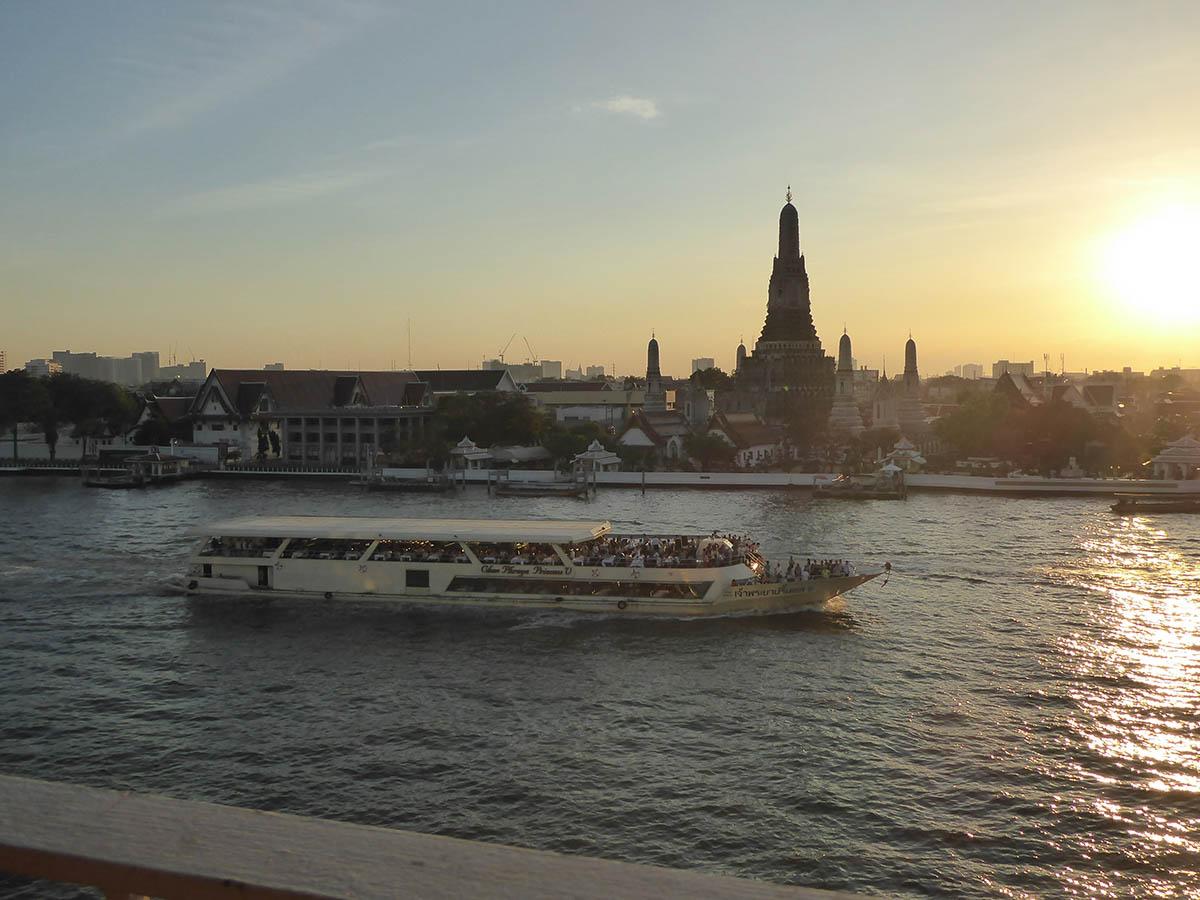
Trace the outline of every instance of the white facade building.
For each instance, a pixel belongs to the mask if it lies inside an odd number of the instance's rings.
[[[34,359],[26,362],[24,370],[29,376],[41,378],[60,373],[64,370],[59,363],[51,359]]]
[[[1034,373],[1034,362],[1023,363],[1011,362],[1008,360],[1000,360],[992,364],[992,378],[998,380],[1002,375],[1006,374],[1021,375],[1027,378],[1033,377]]]

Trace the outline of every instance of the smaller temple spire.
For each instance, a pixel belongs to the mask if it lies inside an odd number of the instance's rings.
[[[786,195],[786,202],[791,203],[793,198],[792,191],[789,183],[787,188]]]

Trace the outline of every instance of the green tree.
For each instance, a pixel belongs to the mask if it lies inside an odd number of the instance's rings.
[[[82,378],[76,375],[62,373],[51,376],[46,382],[54,415],[58,424],[71,424],[75,437],[100,437],[124,434],[133,426],[138,414],[138,404],[133,394],[123,387],[107,382]]]
[[[441,433],[453,444],[467,435],[480,446],[505,445],[536,445],[548,424],[546,418],[524,394],[479,393],[474,395],[452,395],[441,398],[434,418]]]
[[[557,468],[562,469],[568,468],[574,456],[585,451],[593,440],[599,440],[603,443],[606,437],[604,430],[597,422],[586,422],[568,425],[554,422],[544,430],[541,439],[541,444],[551,455]]]
[[[693,386],[706,389],[731,390],[734,385],[733,378],[717,366],[694,372],[690,377],[689,381]]]
[[[701,464],[702,469],[707,471],[719,468],[727,468],[732,465],[737,450],[722,438],[714,434],[704,433],[688,434],[684,439],[684,450],[687,455]]]
[[[162,419],[155,416],[144,421],[135,431],[132,439],[135,444],[142,446],[164,446],[170,443],[172,437],[170,425]]]
[[[614,451],[621,460],[622,468],[627,471],[655,471],[658,463],[658,457],[654,447],[641,447],[618,444]]]
[[[997,455],[1003,432],[1011,426],[1012,410],[1006,398],[994,392],[984,392],[965,396],[958,409],[938,419],[935,424],[935,433],[955,450],[961,457]]]
[[[27,422],[45,422],[50,406],[50,398],[43,379],[32,378],[22,370],[11,370],[0,375],[0,429],[9,429],[11,434],[14,462],[18,457],[18,433],[20,425]]]

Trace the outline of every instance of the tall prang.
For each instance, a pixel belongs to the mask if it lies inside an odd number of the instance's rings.
[[[839,344],[839,352],[836,376],[835,393],[828,421],[830,432],[834,434],[847,434],[853,437],[861,434],[864,429],[862,418],[854,394],[854,373],[851,340],[845,329]]]
[[[903,391],[898,403],[899,426],[904,435],[911,438],[919,438],[925,434],[928,429],[923,405],[921,401],[921,385],[917,362],[917,348],[911,333],[905,345],[905,365],[902,384]]]
[[[644,409],[648,411],[666,411],[666,393],[662,381],[659,359],[659,346],[654,333],[648,344],[647,359],[646,387],[644,397]]]
[[[779,218],[778,254],[774,259],[768,290],[767,312],[762,332],[753,350],[738,367],[736,388],[726,403],[729,408],[755,412],[771,421],[789,423],[807,423],[815,429],[823,426],[829,415],[834,389],[834,360],[824,353],[812,319],[809,278],[800,245],[798,216],[789,187]]]

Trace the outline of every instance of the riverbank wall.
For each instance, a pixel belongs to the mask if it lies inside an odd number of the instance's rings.
[[[1200,497],[1200,479],[1181,481],[1141,479],[1114,479],[1015,477],[927,474],[913,474],[905,477],[909,492],[949,492],[1020,496],[1059,496],[1082,495],[1109,496],[1126,493]],[[827,473],[699,472],[603,472],[594,474],[596,488],[655,489],[758,489],[807,491],[830,482],[837,476]],[[194,471],[190,477],[244,480],[301,478],[346,482],[358,477],[358,472],[341,467],[325,466],[279,467],[260,465],[249,467],[209,468]],[[77,465],[15,464],[0,464],[0,476],[79,476]],[[514,483],[538,484],[553,481],[557,476],[553,471],[516,469],[505,472],[505,478]],[[496,474],[487,468],[454,473],[457,484],[485,485]],[[386,468],[381,471],[388,478],[424,480],[428,473],[424,468]]]
[[[960,475],[914,474],[906,476],[905,482],[910,491],[938,491],[1045,496],[1083,494],[1106,496],[1124,493],[1200,496],[1200,480],[1182,481],[1165,481],[1145,479],[1064,479],[1031,477],[1007,478]],[[601,472],[594,475],[597,487],[646,488],[774,489],[809,490],[830,483],[838,476],[828,473],[660,472]],[[513,482],[540,483],[553,481],[555,472],[534,470],[510,470],[506,477]],[[427,475],[424,469],[390,468],[382,470],[386,478],[422,479]],[[491,470],[481,469],[455,473],[458,482],[486,484]]]

